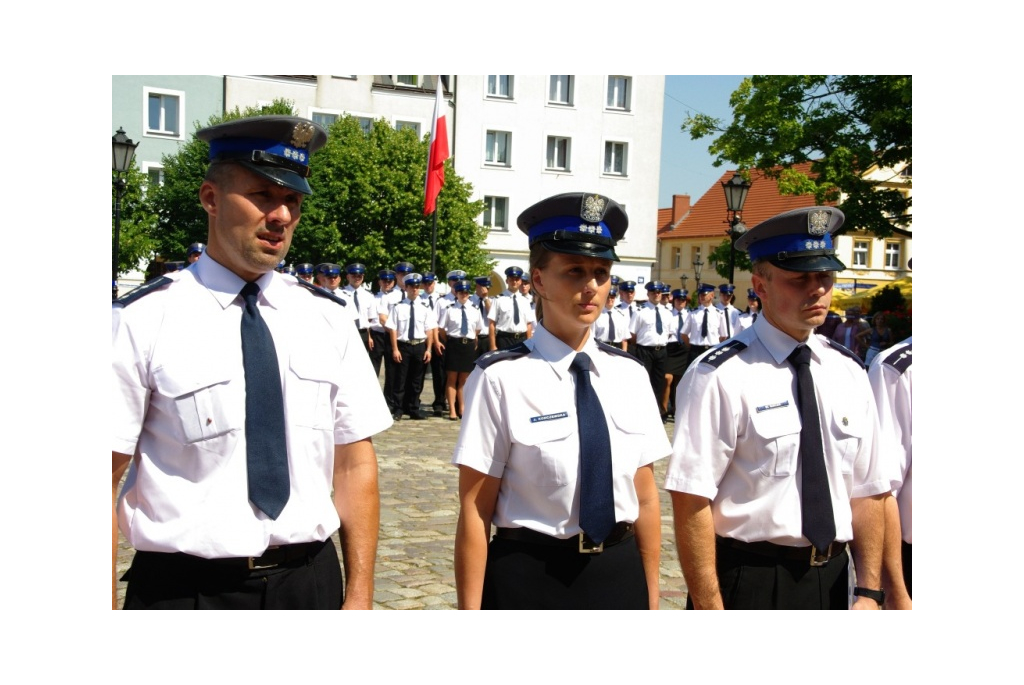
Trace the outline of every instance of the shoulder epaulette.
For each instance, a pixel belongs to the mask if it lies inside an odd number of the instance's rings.
[[[866,368],[861,358],[849,349],[837,341],[821,336],[832,348],[847,356],[856,362],[861,368]]]
[[[701,363],[717,368],[727,360],[733,357],[748,346],[746,344],[737,340],[729,340],[714,348],[702,358]]]
[[[347,301],[337,296],[331,292],[325,289],[300,279],[296,279],[297,283],[311,292],[319,296],[329,299],[342,306],[347,306]]]
[[[643,365],[641,361],[634,356],[625,351],[620,348],[602,341],[597,341],[598,348],[605,352],[616,355],[625,357]]]
[[[912,362],[912,345],[908,345],[895,353],[895,352],[886,357],[882,363],[888,365],[896,370],[901,374],[905,373],[911,366]]]
[[[118,298],[113,303],[125,306],[163,287],[172,282],[172,279],[166,276],[160,276],[149,281],[137,287],[128,293]]]
[[[485,369],[496,362],[514,359],[528,355],[531,350],[524,341],[510,348],[487,352],[476,360],[476,365]]]

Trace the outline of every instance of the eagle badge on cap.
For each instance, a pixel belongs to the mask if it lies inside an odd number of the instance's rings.
[[[311,122],[300,122],[295,125],[292,135],[291,144],[296,147],[303,148],[307,146],[314,136],[316,130]]]
[[[808,231],[809,235],[822,236],[828,232],[828,226],[832,212],[825,210],[818,210],[808,213]]]
[[[607,204],[606,199],[597,194],[584,197],[582,209],[580,214],[581,218],[590,223],[597,223],[601,221]]]

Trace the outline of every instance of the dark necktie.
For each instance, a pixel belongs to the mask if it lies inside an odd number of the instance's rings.
[[[283,396],[277,356],[272,336],[257,307],[257,300],[260,289],[256,283],[247,283],[240,292],[245,304],[241,320],[241,336],[245,389],[245,431],[247,450],[247,471],[249,500],[270,518],[276,520],[289,500],[290,488]]]
[[[415,307],[415,300],[410,300],[410,319],[408,331],[408,336],[410,342],[415,339],[415,320],[416,316]]]
[[[590,376],[590,357],[584,353],[577,353],[571,365],[576,375],[576,399],[580,449],[580,472],[581,476],[580,505],[580,526],[595,543],[600,543],[609,535],[616,523],[612,481],[612,461],[610,439],[607,424],[602,406],[592,386]]]
[[[520,322],[520,314],[518,304],[518,300],[513,293],[512,297],[514,308],[513,318],[515,326],[518,326]]]
[[[429,304],[432,311],[434,308],[434,302],[433,297],[432,295],[428,297]]]
[[[819,552],[824,552],[835,539],[836,531],[823,448],[822,434],[812,375],[809,366],[811,351],[806,345],[800,345],[789,355],[788,360],[796,370],[797,376],[798,398],[801,420],[800,446],[801,484],[801,509],[803,534]]]
[[[360,307],[358,295],[359,288],[355,288],[353,292],[354,294],[354,301],[358,312]]]
[[[708,336],[708,310],[709,309],[705,308],[703,315],[701,330],[701,336],[706,343]]]
[[[609,310],[608,313],[608,340],[610,343],[615,341],[615,329],[612,310]]]
[[[679,342],[682,342],[682,336],[684,324],[682,314],[682,310],[677,310],[677,337]]]
[[[460,335],[464,338],[468,337],[468,321],[466,311],[464,306],[461,306],[461,324]]]
[[[756,310],[753,314],[753,321],[756,321],[758,316],[758,312]]]
[[[660,314],[660,305],[653,305],[656,313],[656,333],[660,336],[663,332],[663,325],[662,320]]]
[[[726,307],[723,312],[727,326],[727,337],[731,337],[731,318],[729,310]]]

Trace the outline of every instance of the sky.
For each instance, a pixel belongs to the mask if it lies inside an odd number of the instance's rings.
[[[701,113],[722,119],[725,124],[732,122],[732,111],[729,105],[729,98],[745,76],[679,76],[667,75],[665,81],[665,92],[658,207],[663,208],[670,207],[672,194],[689,194],[694,203],[732,166],[713,167],[714,158],[708,151],[712,138],[694,141],[679,128],[688,113]]]

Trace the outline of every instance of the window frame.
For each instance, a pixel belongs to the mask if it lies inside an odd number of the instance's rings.
[[[175,140],[185,140],[185,118],[186,93],[182,91],[162,88],[148,87],[143,87],[142,128],[144,136]],[[150,96],[159,96],[162,103],[164,98],[174,98],[177,102],[177,131],[164,128],[166,124],[163,110],[161,114],[161,129],[154,129],[150,127]],[[166,109],[162,105],[162,110]]]
[[[854,238],[852,242],[852,249],[851,268],[859,268],[866,269],[870,267],[871,247],[871,239],[864,239]],[[863,263],[858,263],[857,258],[859,254],[863,255],[864,259]],[[858,245],[864,245],[863,249],[858,250]]]
[[[485,129],[484,152],[484,157],[483,162],[485,166],[504,168],[511,168],[511,148],[512,132],[498,129]],[[505,137],[505,160],[499,160],[497,154],[497,143],[499,134]],[[490,145],[488,139],[494,133],[494,146]],[[493,159],[489,159],[488,156],[493,156]]]
[[[632,111],[632,77],[625,75],[608,75],[606,83],[606,88],[605,109],[610,111],[621,112],[628,112]],[[612,101],[613,90],[612,89],[613,81],[622,80],[624,93],[621,98],[623,103],[620,107],[617,97],[614,104]]]
[[[397,87],[412,88],[421,88],[421,75],[405,75],[401,76],[397,75],[393,75],[393,82]],[[405,83],[401,82],[401,78],[409,78],[413,79],[413,83]]]
[[[485,206],[484,210],[481,216],[481,225],[490,231],[494,232],[509,233],[509,207],[510,205],[508,196],[501,196],[485,195],[483,199]],[[504,221],[504,225],[495,225],[494,218],[499,200],[503,203]]]
[[[571,136],[556,135],[547,135],[545,143],[545,171],[560,173],[572,173],[572,140]],[[551,150],[557,152],[557,148],[560,141],[564,141],[564,161],[562,167],[552,163],[551,156]]]
[[[574,107],[574,95],[575,79],[574,75],[549,75],[547,91],[547,104],[562,107]],[[557,100],[552,97],[552,87],[556,78],[560,78],[561,76],[565,76],[566,82],[566,91],[564,100]]]
[[[403,130],[403,128],[408,128],[415,127],[417,139],[422,139],[423,124],[424,122],[414,119],[400,119],[396,116],[393,120],[392,125],[396,132]]]
[[[485,78],[485,97],[498,100],[514,100],[515,77],[512,75],[487,75]],[[500,93],[500,81],[503,76],[507,79],[507,92],[504,94]],[[491,88],[491,79],[494,78],[496,89],[492,92]]]
[[[885,250],[884,269],[889,270],[896,270],[902,268],[902,241],[888,240],[885,243]],[[895,264],[890,264],[890,257],[895,255]]]
[[[604,151],[602,158],[602,175],[624,178],[629,176],[629,142],[620,140],[605,140]],[[613,170],[609,170],[607,165],[608,159],[609,146],[621,146],[622,150],[621,159],[622,172],[618,172]]]

